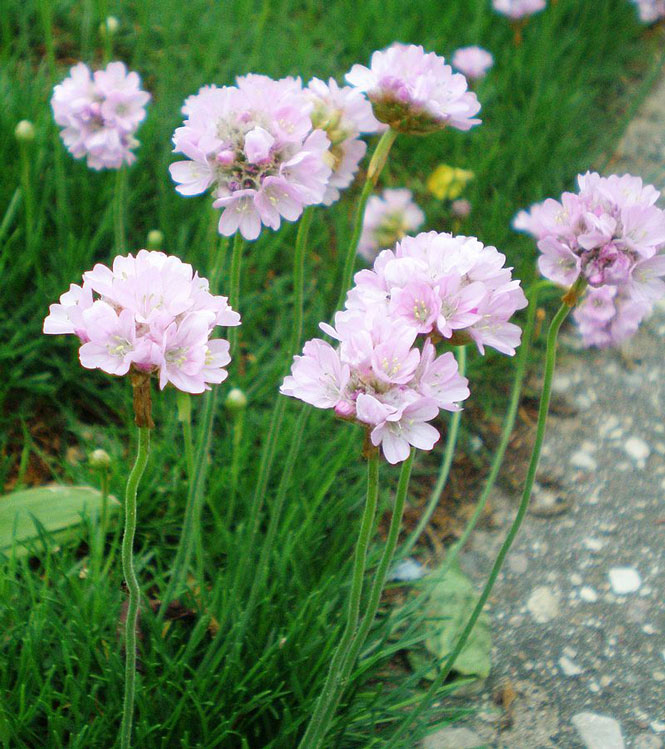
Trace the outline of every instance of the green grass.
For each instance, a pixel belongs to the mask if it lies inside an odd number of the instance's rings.
[[[223,84],[246,72],[339,78],[356,61],[367,63],[371,52],[399,38],[447,55],[463,44],[479,43],[493,52],[497,65],[478,87],[484,124],[468,134],[449,132],[424,138],[399,137],[381,184],[412,186],[428,216],[427,229],[451,230],[451,216],[422,188],[427,176],[440,161],[472,169],[477,177],[466,192],[475,209],[459,229],[503,250],[525,280],[533,276],[533,243],[511,232],[509,222],[518,209],[571,186],[575,173],[601,164],[617,138],[640,84],[651,71],[656,39],[645,38],[628,0],[561,0],[529,23],[521,47],[514,47],[509,23],[489,11],[489,0],[324,2],[288,0],[80,2],[5,0],[0,20],[0,153],[5,165],[0,192],[0,480],[15,477],[22,453],[14,448],[26,436],[22,468],[39,463],[42,476],[80,483],[97,482],[85,461],[65,460],[67,446],[104,447],[113,456],[112,493],[121,497],[131,454],[128,444],[129,385],[78,367],[75,341],[40,335],[47,307],[94,262],[109,260],[113,239],[111,204],[114,174],[92,172],[65,153],[47,106],[53,81],[45,55],[41,7],[52,7],[57,83],[76,60],[100,64],[103,49],[95,30],[107,13],[121,19],[113,56],[139,71],[153,96],[148,118],[139,131],[138,163],[129,170],[129,246],[143,247],[148,230],[159,227],[166,236],[164,249],[191,262],[205,275],[221,258],[208,199],[178,197],[168,176],[171,134],[181,121],[181,101],[205,82]],[[233,632],[244,611],[242,590],[223,631],[213,634],[228,608],[230,582],[240,564],[251,572],[261,549],[247,547],[246,507],[253,490],[261,444],[285,361],[280,353],[290,334],[291,260],[296,227],[288,225],[277,235],[268,231],[246,251],[241,298],[241,353],[223,387],[242,386],[249,399],[241,456],[239,503],[232,522],[226,517],[231,447],[230,417],[219,409],[204,519],[204,563],[179,618],[160,625],[144,606],[134,742],[139,747],[294,747],[318,695],[341,627],[340,618],[347,592],[353,540],[363,498],[360,431],[319,412],[311,414],[268,573],[245,641],[236,649]],[[0,576],[0,686],[0,742],[9,747],[112,746],[120,723],[123,654],[117,631],[124,595],[118,554],[104,576],[94,573],[85,529],[80,544],[52,554],[10,564]],[[330,747],[377,747],[423,684],[401,664],[399,653],[423,639],[416,598],[391,609],[374,630],[330,737]],[[177,545],[186,493],[184,456],[173,391],[156,396],[154,448],[139,496],[137,567],[144,594],[158,600]],[[315,335],[317,321],[329,317],[337,293],[354,200],[348,196],[331,210],[315,212],[307,264],[305,336]],[[476,404],[500,413],[502,387],[511,372],[505,356],[473,357],[469,366]],[[36,226],[28,247],[14,126],[23,117],[34,121],[38,135],[30,150]],[[298,410],[295,402],[288,407],[263,524],[264,532]],[[397,472],[384,468],[382,500],[388,507]],[[430,717],[439,721],[454,717],[442,707]],[[35,434],[35,424],[44,424],[54,439]],[[221,274],[225,293],[229,257]],[[109,535],[106,555],[116,547]]]

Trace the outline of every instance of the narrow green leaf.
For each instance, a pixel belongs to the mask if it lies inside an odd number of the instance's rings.
[[[44,537],[44,532],[59,542],[76,535],[76,531],[86,517],[93,521],[100,516],[102,504],[102,493],[91,487],[59,486],[55,485],[19,491],[0,497],[0,552],[9,555],[15,545],[15,556],[23,556],[29,553],[35,542]],[[108,497],[109,514],[120,507],[120,503],[114,497]]]

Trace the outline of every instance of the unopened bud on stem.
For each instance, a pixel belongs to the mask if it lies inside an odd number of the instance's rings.
[[[247,406],[248,401],[244,392],[238,388],[232,388],[229,392],[225,400],[225,407],[233,413],[243,411]]]
[[[14,133],[16,140],[23,143],[28,143],[34,141],[35,137],[35,129],[33,124],[28,120],[22,120],[16,125]]]

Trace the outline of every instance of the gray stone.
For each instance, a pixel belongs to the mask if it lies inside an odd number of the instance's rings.
[[[633,743],[633,749],[662,749],[663,743],[659,737],[649,733],[638,734]]]
[[[479,736],[469,729],[464,727],[447,727],[425,738],[422,745],[423,749],[475,749],[484,745],[484,741]]]
[[[546,623],[557,617],[559,613],[559,605],[558,598],[550,588],[546,586],[538,586],[532,592],[527,602],[527,609],[535,621],[539,623]]]
[[[572,721],[587,749],[624,749],[625,746],[619,723],[613,718],[589,712],[582,712],[573,716]]]

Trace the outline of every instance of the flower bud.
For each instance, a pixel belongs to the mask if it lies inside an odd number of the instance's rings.
[[[111,459],[108,453],[102,449],[95,449],[89,456],[89,465],[96,470],[108,470],[111,465]]]
[[[14,133],[17,141],[26,143],[31,142],[35,139],[35,129],[33,124],[27,120],[22,120],[16,125]]]
[[[164,236],[163,232],[157,229],[154,229],[148,232],[147,239],[147,249],[152,250],[161,250],[164,240]]]
[[[100,24],[99,31],[101,36],[104,37],[108,33],[109,36],[113,36],[117,31],[120,24],[117,18],[113,16],[108,16],[105,21]]]
[[[459,218],[465,218],[469,216],[472,207],[470,202],[465,199],[460,199],[452,201],[451,208],[454,215]]]
[[[244,392],[238,388],[232,388],[229,392],[225,400],[225,407],[232,412],[239,412],[245,409],[247,405],[247,398]]]

